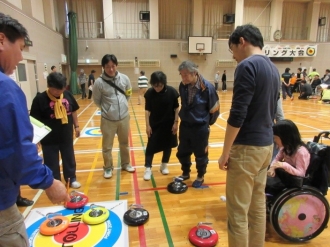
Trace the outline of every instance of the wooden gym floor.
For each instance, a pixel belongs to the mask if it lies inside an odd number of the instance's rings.
[[[159,166],[161,159],[161,154],[155,154],[153,165],[153,178],[149,181],[143,181],[144,167],[144,152],[147,142],[147,137],[145,131],[144,105],[137,105],[137,92],[133,93],[130,102],[131,128],[129,138],[131,153],[131,164],[136,167],[136,172],[131,174],[120,170],[118,143],[116,139],[113,154],[115,167],[114,176],[110,179],[103,179],[103,162],[101,150],[101,137],[81,137],[74,140],[75,155],[77,164],[77,179],[83,185],[79,190],[89,197],[90,202],[121,200],[128,200],[128,205],[141,203],[150,214],[150,220],[141,227],[129,227],[129,246],[134,247],[140,246],[157,247],[173,246],[177,247],[186,246],[192,246],[187,237],[190,229],[200,222],[211,222],[213,228],[219,233],[219,240],[217,246],[227,247],[226,205],[219,197],[225,195],[226,175],[224,171],[219,170],[217,161],[221,153],[225,132],[226,122],[231,104],[232,92],[219,92],[221,107],[221,114],[218,120],[211,128],[211,133],[209,141],[209,162],[205,179],[206,188],[200,189],[191,188],[191,184],[196,176],[196,170],[193,164],[190,180],[185,181],[189,188],[186,193],[177,195],[169,193],[166,188],[168,184],[173,181],[173,177],[181,174],[180,165],[176,157],[176,149],[173,149],[169,165],[170,175],[162,175],[159,171]],[[330,105],[318,103],[318,99],[311,99],[307,101],[297,100],[298,96],[295,92],[295,99],[283,101],[285,117],[294,121],[297,125],[305,142],[312,140],[319,132],[330,129],[330,123],[329,119]],[[283,245],[288,246],[297,246],[324,247],[329,246],[330,232],[327,227],[319,236],[309,242],[300,244],[289,242],[280,238],[267,221],[266,242],[265,247],[270,247]],[[100,115],[95,114],[99,111],[92,101],[87,99],[82,100],[78,94],[77,99],[80,106],[78,113],[79,124],[82,132],[87,128],[98,128],[100,124]],[[26,186],[22,186],[22,196],[36,201],[32,207],[19,208],[25,217],[32,208],[53,206],[42,191],[33,190]],[[324,143],[330,144],[329,140],[324,140]],[[326,197],[330,202],[330,195]]]

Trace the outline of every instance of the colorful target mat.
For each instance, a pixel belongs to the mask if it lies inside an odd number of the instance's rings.
[[[101,127],[91,127],[89,128],[85,128],[82,134],[81,133],[81,137],[101,137],[102,135],[100,128]]]
[[[119,200],[117,201],[96,202],[95,204],[104,207],[110,211],[110,216],[106,221],[100,224],[94,225],[85,224],[83,220],[83,214],[90,209],[90,203],[81,208],[75,209],[67,209],[62,206],[58,206],[33,209],[25,220],[29,241],[30,247],[101,247],[108,247],[112,246],[117,247],[129,247],[128,236],[128,229],[127,225],[123,223],[123,216],[127,209],[127,200]],[[53,236],[46,236],[41,234],[39,230],[40,225],[47,219],[46,216],[49,213],[59,213],[68,218],[69,220],[69,225],[67,229],[60,233]]]

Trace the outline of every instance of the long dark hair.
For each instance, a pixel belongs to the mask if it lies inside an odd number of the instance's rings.
[[[297,127],[293,121],[286,119],[277,122],[273,127],[273,134],[279,137],[280,138],[284,148],[284,153],[290,156],[292,156],[297,151],[300,146],[305,146],[305,145],[301,139],[301,136],[299,131]]]

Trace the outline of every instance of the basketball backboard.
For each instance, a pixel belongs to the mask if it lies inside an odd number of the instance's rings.
[[[200,53],[207,54],[212,54],[213,37],[211,36],[189,36],[188,39],[188,53],[191,54],[202,54]]]

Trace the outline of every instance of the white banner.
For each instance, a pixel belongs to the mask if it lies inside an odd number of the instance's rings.
[[[315,57],[317,53],[317,45],[279,45],[273,46],[269,45],[265,45],[263,49],[263,52],[264,50],[266,56],[271,57]]]

